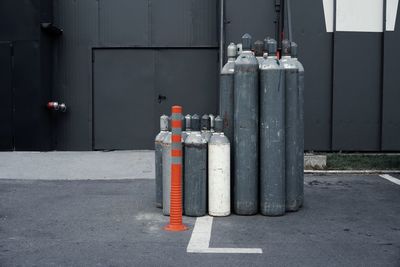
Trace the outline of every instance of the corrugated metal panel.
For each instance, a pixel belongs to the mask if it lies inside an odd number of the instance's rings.
[[[11,43],[5,42],[0,44],[0,89],[1,87],[0,94],[0,150],[13,150],[13,101],[12,78],[12,68],[11,47]]]
[[[275,37],[275,24],[274,22],[276,18],[275,7],[275,1],[271,0],[266,1],[264,0],[253,0],[249,1],[237,0],[226,1],[226,6],[225,10],[226,14],[226,43],[233,42],[237,43],[241,42],[241,38],[244,33],[249,33],[253,36],[253,41],[258,40],[262,40],[268,36]]]
[[[40,16],[39,9],[40,11],[40,0],[21,1],[9,0],[0,0],[0,15],[1,21],[0,40],[4,41],[31,40],[39,40],[40,32],[39,16]]]
[[[157,108],[157,116],[164,114],[170,114],[170,110],[171,106],[177,104],[182,105],[185,113],[193,114],[196,113],[200,115],[208,113],[216,114],[218,106],[218,49],[159,49],[156,59],[156,94],[166,96],[166,100],[161,102]]]
[[[313,0],[304,0],[302,1],[292,1],[293,19],[292,18],[294,36],[293,37],[299,46],[299,59],[303,64],[306,70],[305,91],[305,150],[327,151],[331,149],[331,125],[332,91],[332,33],[326,32],[322,1],[316,2]]]
[[[48,150],[51,148],[50,129],[50,113],[46,108],[46,104],[49,98],[49,92],[41,87],[41,82],[40,49],[39,42],[35,41],[18,41],[14,43],[14,67],[13,71],[15,84],[14,98],[15,104],[15,111],[14,115],[15,125],[15,148],[18,150]]]
[[[162,0],[151,0],[151,34],[152,46],[160,46],[164,47],[179,46],[186,46],[190,47],[197,46],[218,46],[218,18],[217,5],[218,1],[212,0],[172,0],[168,1]]]
[[[334,77],[333,100],[333,150],[356,151],[378,151],[380,147],[381,117],[380,111],[381,105],[381,33],[365,33],[335,32],[334,57]]]
[[[149,15],[148,0],[99,0],[99,13],[100,45],[105,46],[145,46],[149,45],[150,36],[149,29]],[[165,14],[170,15],[170,12],[165,12],[168,10],[164,10]]]
[[[398,14],[394,32],[385,32],[384,41],[384,70],[383,105],[382,116],[383,114],[382,123],[382,150],[389,151],[400,151],[400,104],[399,106],[400,98],[400,76],[398,72],[399,68],[400,50],[399,51],[400,37],[400,19]]]
[[[92,55],[92,51],[91,47],[98,45],[98,1],[94,0],[82,0],[78,1],[68,0],[57,0],[54,5],[55,7],[55,23],[61,27],[64,31],[63,36],[57,40],[57,47],[55,55],[56,74],[55,75],[54,99],[66,103],[68,107],[68,112],[57,117],[57,138],[58,140],[57,149],[78,150],[90,150],[92,147],[92,66],[91,61]]]
[[[218,11],[218,1],[212,0],[201,0],[203,1],[196,0],[192,0],[191,12],[192,18],[192,30],[191,28],[192,35],[191,46],[218,46],[218,20],[219,16]]]

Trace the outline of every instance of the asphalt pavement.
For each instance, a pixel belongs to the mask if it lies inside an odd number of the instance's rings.
[[[307,175],[305,179],[305,204],[302,210],[281,217],[247,216],[233,216],[213,219],[209,248],[262,248],[262,254],[188,253],[186,250],[197,219],[184,216],[184,222],[189,227],[188,231],[176,233],[166,232],[162,228],[169,221],[154,204],[154,179],[96,180],[60,180],[55,176],[54,180],[16,179],[0,179],[0,266],[280,266],[400,266],[400,186],[377,175]]]

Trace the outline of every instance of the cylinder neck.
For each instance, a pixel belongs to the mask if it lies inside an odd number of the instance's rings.
[[[219,134],[223,134],[223,118],[222,120],[221,116],[217,116],[215,119],[215,133]]]
[[[199,132],[200,130],[200,119],[198,115],[196,114],[195,114],[192,116],[191,123],[192,132]]]
[[[210,129],[210,119],[209,115],[203,115],[201,119],[201,131],[209,131]]]

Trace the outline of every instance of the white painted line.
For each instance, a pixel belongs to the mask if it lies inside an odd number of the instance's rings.
[[[211,253],[230,254],[262,254],[263,252],[261,248],[208,248],[206,252],[201,252],[204,253]]]
[[[208,249],[211,236],[212,223],[213,219],[213,218],[209,216],[206,216],[202,217],[197,217],[195,225],[192,234],[191,238],[187,247],[187,252],[194,253]]]
[[[210,248],[209,245],[211,237],[211,233],[212,227],[213,217],[209,216],[202,217],[197,217],[195,225],[189,243],[187,247],[187,253],[216,253],[233,254],[231,253],[238,254],[261,254],[263,253],[261,248]]]
[[[400,173],[400,170],[305,170],[304,173],[307,174],[373,174],[392,173]]]
[[[387,174],[384,174],[379,176],[381,177],[398,185],[400,185],[400,180]]]

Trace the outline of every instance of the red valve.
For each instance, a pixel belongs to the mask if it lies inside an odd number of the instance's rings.
[[[47,104],[47,108],[50,110],[55,110],[55,111],[59,110],[59,103],[57,102],[48,102]]]

